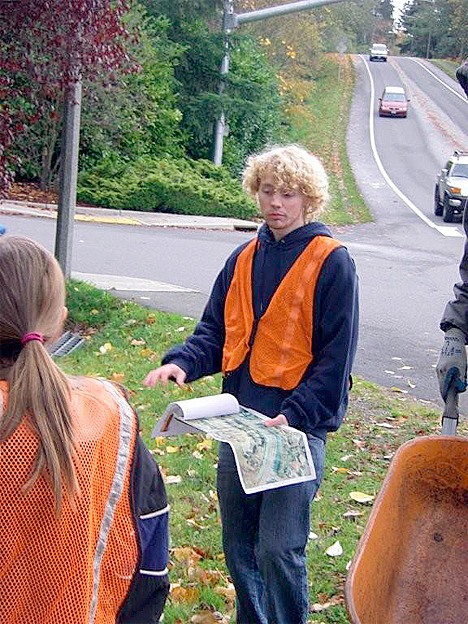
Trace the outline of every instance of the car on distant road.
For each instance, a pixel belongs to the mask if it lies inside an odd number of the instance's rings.
[[[404,88],[397,86],[388,86],[384,88],[382,95],[379,99],[379,106],[378,111],[380,117],[386,116],[391,117],[407,117],[408,109],[408,102],[410,101],[407,97]]]
[[[434,213],[438,216],[442,216],[444,222],[453,222],[456,215],[463,215],[463,211],[468,207],[468,152],[454,151],[453,155],[449,157],[448,161],[437,176],[434,194]]]
[[[388,47],[384,44],[374,43],[370,49],[369,58],[370,61],[382,61],[387,62],[388,52]]]

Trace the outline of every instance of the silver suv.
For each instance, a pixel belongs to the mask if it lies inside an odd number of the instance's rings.
[[[374,43],[370,50],[369,56],[369,60],[372,61],[377,60],[387,62],[388,53],[388,49],[386,45],[382,44]]]
[[[455,151],[439,174],[437,176],[434,195],[434,213],[438,216],[442,216],[444,222],[454,222],[454,215],[462,215],[468,204],[468,152]]]

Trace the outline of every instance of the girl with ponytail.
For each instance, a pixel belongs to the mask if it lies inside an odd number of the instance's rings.
[[[103,379],[75,378],[64,375],[47,350],[61,334],[66,317],[64,276],[56,260],[45,248],[28,238],[4,235],[0,239],[0,624],[23,624],[28,621],[43,624],[65,624],[158,623],[170,588],[167,576],[168,540],[168,508],[164,486],[158,467],[140,437],[137,416],[127,401],[123,389]]]
[[[40,474],[46,470],[54,495],[56,512],[60,514],[63,492],[72,500],[76,494],[78,487],[73,460],[74,445],[70,407],[70,383],[48,354],[46,347],[60,336],[66,315],[64,282],[59,264],[45,249],[25,238],[7,236],[1,239],[0,254],[0,378],[9,381],[9,399],[5,412],[0,419],[0,441],[6,440],[15,432],[27,413],[31,428],[38,434],[39,441],[37,453],[28,480],[24,485],[24,493],[32,487]]]

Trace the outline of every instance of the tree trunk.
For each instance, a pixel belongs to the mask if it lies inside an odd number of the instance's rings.
[[[41,169],[40,186],[41,190],[45,191],[50,189],[52,174],[52,160],[58,138],[60,122],[56,121],[52,126],[48,139],[42,150]]]

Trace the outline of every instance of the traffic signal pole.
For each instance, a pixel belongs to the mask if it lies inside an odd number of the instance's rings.
[[[232,0],[224,0],[223,23],[224,43],[225,49],[220,72],[220,83],[219,94],[223,95],[226,85],[226,79],[229,69],[229,40],[231,32],[239,26],[245,23],[257,21],[277,16],[288,14],[321,6],[344,1],[345,0],[304,0],[283,5],[262,9],[241,14],[235,14]],[[226,119],[224,111],[221,112],[216,124],[214,136],[213,161],[215,165],[222,165],[223,146],[223,142],[226,131]]]

